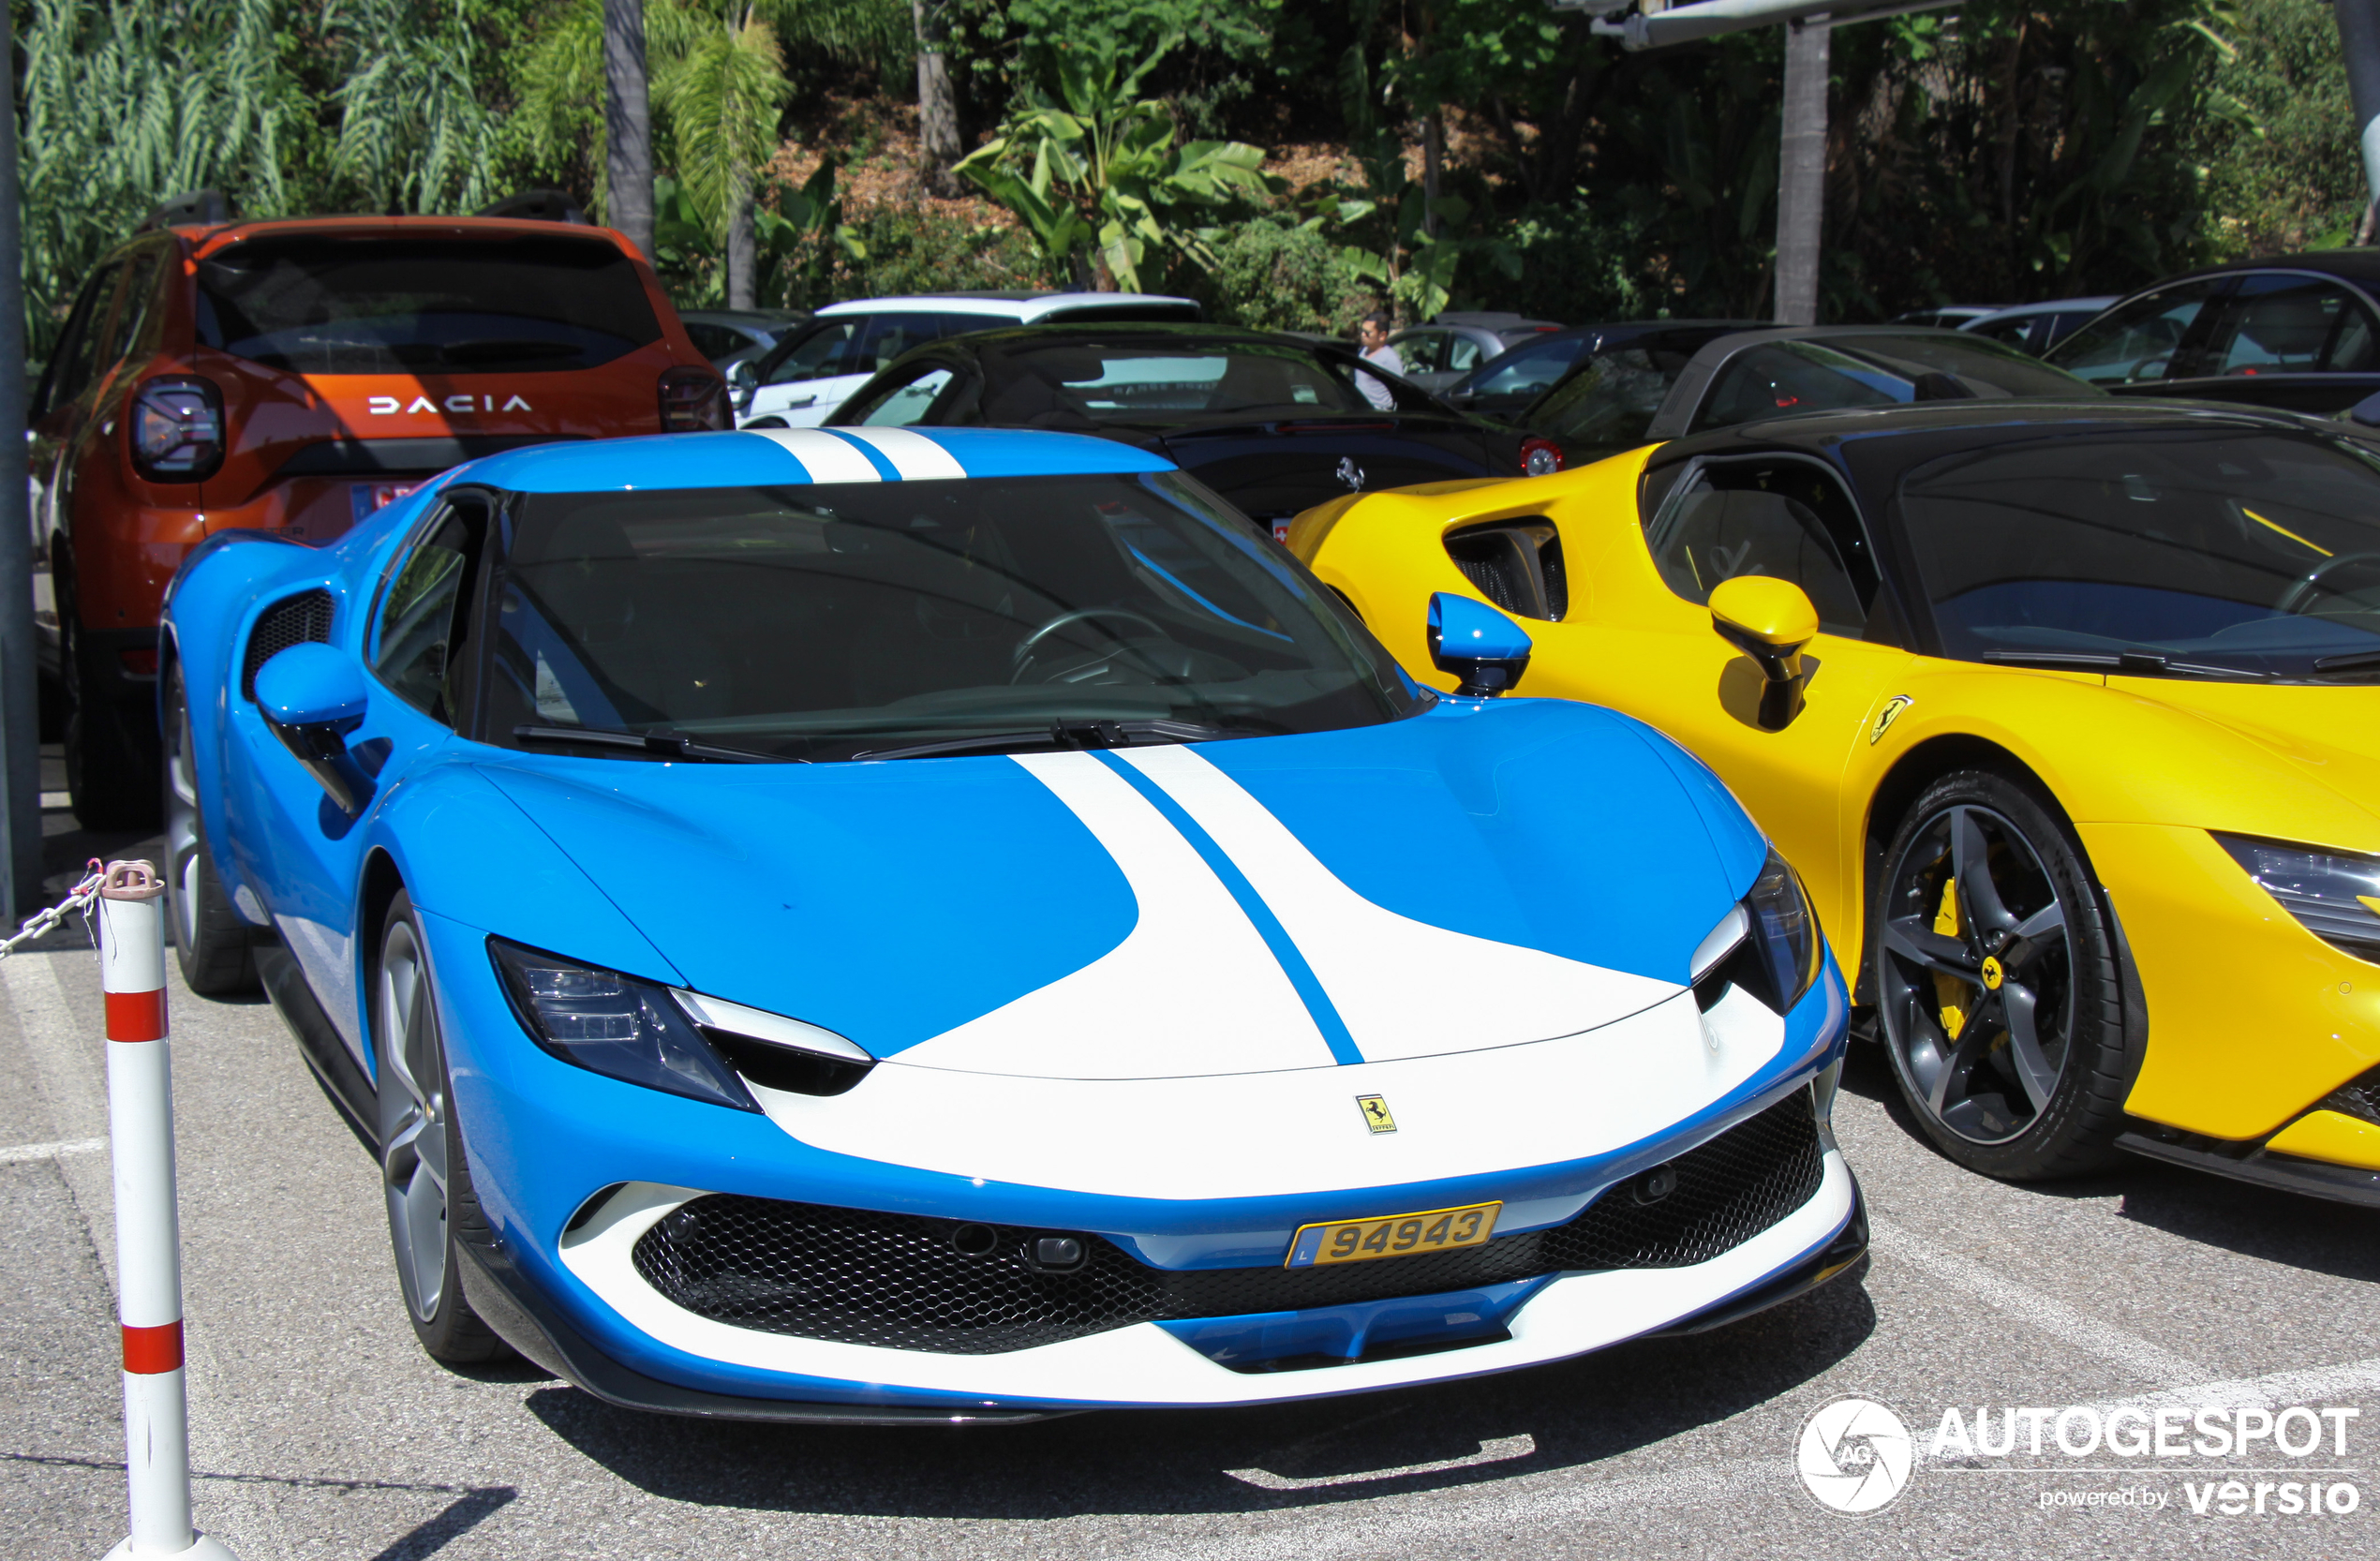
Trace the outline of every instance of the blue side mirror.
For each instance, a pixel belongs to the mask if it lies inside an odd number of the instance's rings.
[[[306,643],[289,647],[270,658],[255,677],[255,697],[260,709],[277,736],[342,810],[353,815],[369,783],[348,754],[345,738],[363,721],[368,706],[368,690],[360,666],[350,655],[323,643]]]
[[[1427,617],[1427,641],[1435,666],[1459,679],[1458,695],[1480,698],[1493,697],[1511,690],[1526,668],[1533,647],[1529,636],[1509,617],[1486,604],[1465,597],[1439,591],[1432,596]]]

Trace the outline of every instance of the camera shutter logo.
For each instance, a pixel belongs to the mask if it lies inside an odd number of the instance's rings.
[[[1818,1501],[1836,1511],[1856,1516],[1877,1511],[1890,1504],[1906,1486],[1913,1464],[1913,1444],[1904,1423],[1891,1408],[1866,1399],[1845,1398],[1822,1406],[1807,1420],[1798,1443],[1798,1466],[1803,1482]]]

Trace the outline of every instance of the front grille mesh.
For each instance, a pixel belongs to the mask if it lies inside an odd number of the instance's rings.
[[[2343,1085],[2319,1104],[2319,1108],[2337,1111],[2380,1124],[2380,1068],[2375,1068]]]
[[[253,702],[255,678],[265,662],[280,651],[299,643],[327,643],[332,627],[333,599],[327,590],[318,588],[276,602],[260,616],[250,635],[243,663],[241,686],[243,697]]]
[[[802,1337],[954,1354],[997,1354],[1148,1321],[1236,1316],[1441,1293],[1574,1270],[1676,1267],[1705,1261],[1770,1227],[1809,1199],[1823,1172],[1809,1092],[1802,1091],[1673,1161],[1678,1185],[1656,1204],[1639,1204],[1628,1185],[1612,1189],[1566,1226],[1496,1238],[1476,1248],[1368,1263],[1290,1270],[1273,1267],[1186,1271],[1154,1270],[1102,1238],[1088,1238],[1085,1263],[1069,1273],[1036,1272],[1025,1260],[1036,1230],[996,1226],[989,1255],[969,1257],[952,1244],[959,1222],[727,1195],[696,1197],[655,1224],[636,1243],[632,1257],[639,1274],[665,1298],[699,1316],[736,1326]]]

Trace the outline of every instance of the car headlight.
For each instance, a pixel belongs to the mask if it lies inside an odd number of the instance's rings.
[[[1704,1012],[1718,1003],[1731,986],[1742,986],[1781,1016],[1792,1010],[1818,978],[1822,943],[1814,913],[1796,872],[1772,849],[1748,895],[1706,936],[1689,960],[1689,981]]]
[[[788,1018],[633,977],[490,937],[489,951],[523,1026],[543,1048],[562,1061],[628,1082],[746,1111],[760,1109],[745,1082],[802,1093],[835,1094],[850,1088],[874,1065],[869,1053],[838,1034]]]
[[[2313,934],[2355,958],[2380,963],[2380,858],[2327,852],[2251,838],[2216,834],[2214,838],[2250,876]]]

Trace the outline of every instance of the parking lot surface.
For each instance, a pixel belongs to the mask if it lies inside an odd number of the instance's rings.
[[[375,1167],[337,1119],[267,1004],[202,1000],[171,990],[198,1521],[251,1561],[280,1557],[1033,1557],[1686,1556],[2380,1555],[2380,1212],[2304,1199],[2137,1161],[2087,1182],[2022,1188],[1978,1180],[1941,1159],[1901,1120],[1880,1058],[1855,1055],[1835,1119],[1876,1223],[1870,1266],[1808,1297],[1714,1334],[1637,1342],[1554,1367],[1412,1390],[1261,1409],[1094,1414],[1005,1429],[904,1430],[699,1423],[621,1412],[524,1366],[454,1374],[419,1352],[394,1285]],[[0,1530],[11,1557],[97,1557],[124,1530],[100,1002],[96,962],[76,929],[0,964],[0,1189],[11,1280],[0,1288]],[[2123,1404],[2361,1407],[2314,1456],[2089,1456],[1930,1454],[1944,1411]],[[1907,1422],[1917,1461],[1897,1500],[1870,1516],[1842,1516],[1805,1490],[1794,1451],[1812,1412],[1846,1395],[1876,1400]],[[2224,1513],[2220,1481],[2352,1485],[2354,1511]]]

